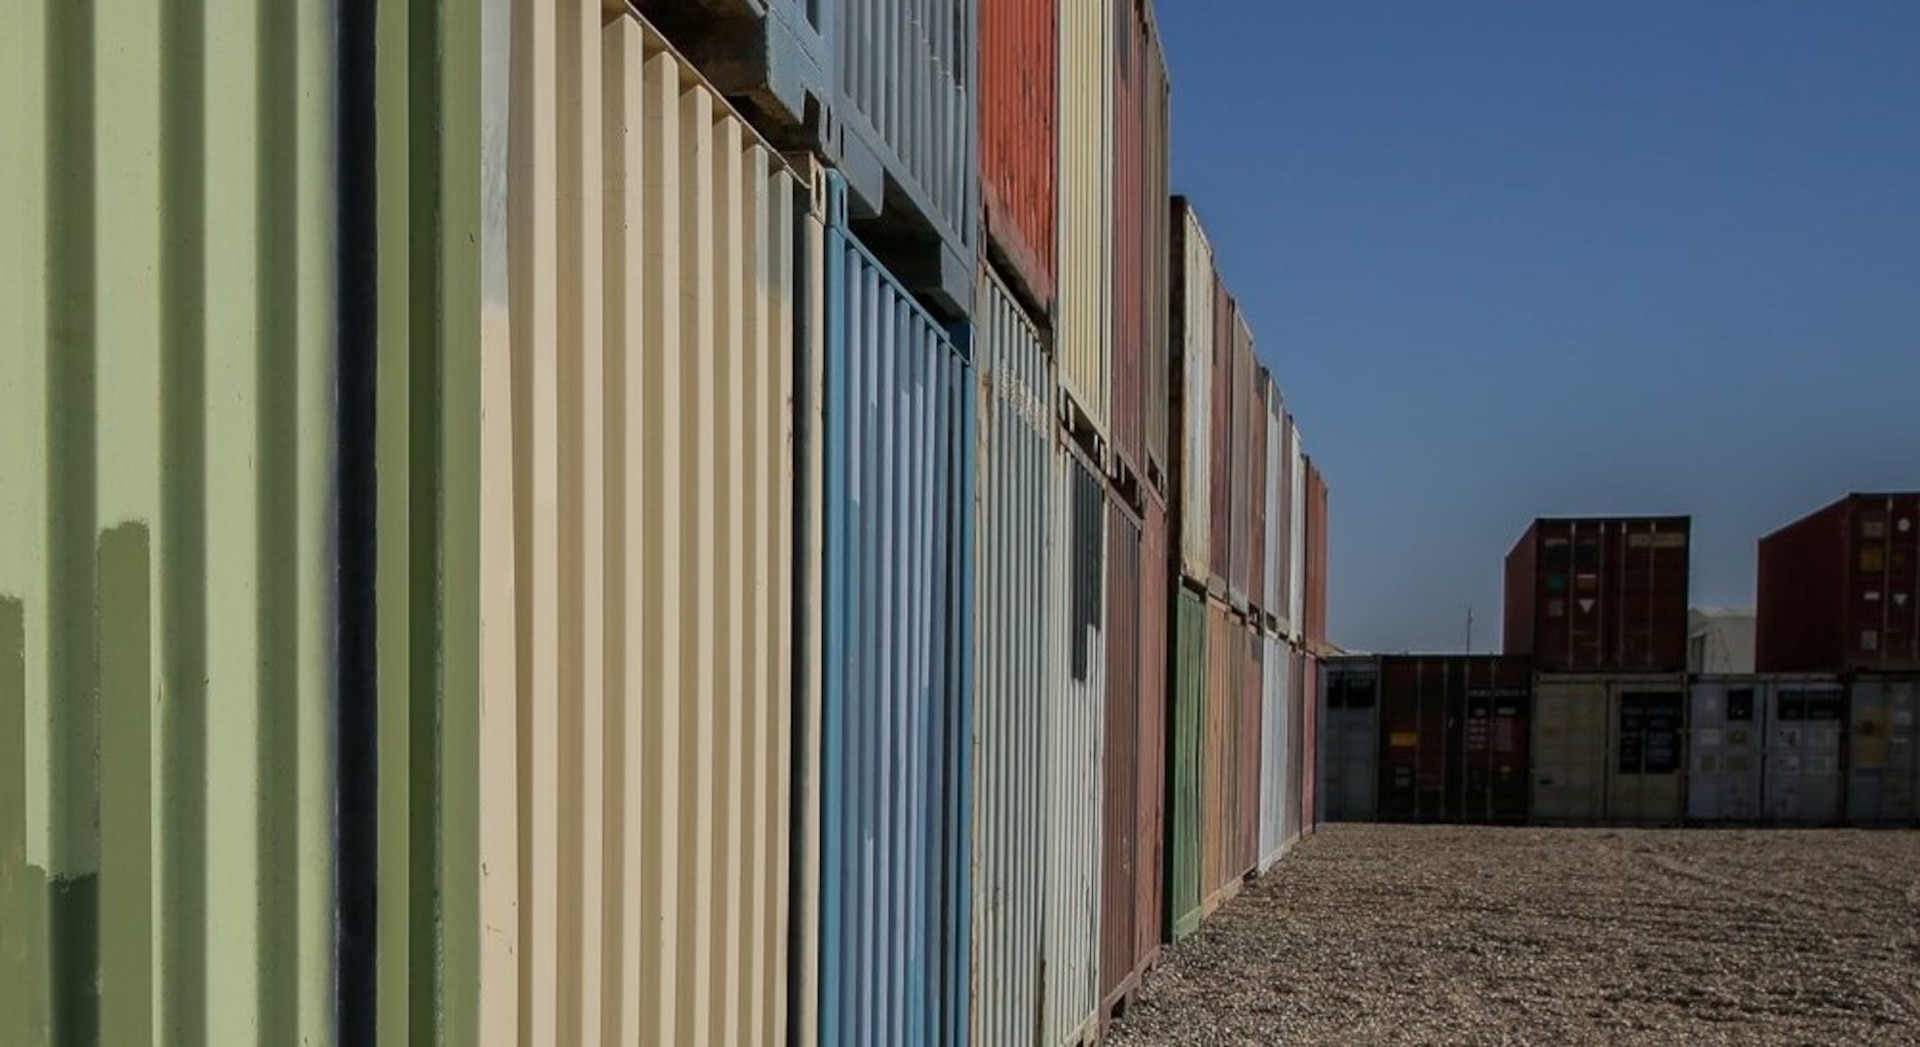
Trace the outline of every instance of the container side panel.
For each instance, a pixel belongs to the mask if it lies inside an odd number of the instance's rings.
[[[1112,108],[1111,74],[1114,32],[1114,0],[1077,0],[1062,5],[1060,25],[1060,79],[1059,180],[1074,190],[1060,194],[1056,348],[1060,389],[1095,433],[1110,436],[1112,364],[1110,317],[1113,234]]]
[[[995,258],[1005,265],[1012,284],[1044,317],[1052,314],[1055,294],[1057,238],[1057,165],[1059,161],[1059,0],[978,0],[980,21],[979,142],[982,210],[989,246]]]

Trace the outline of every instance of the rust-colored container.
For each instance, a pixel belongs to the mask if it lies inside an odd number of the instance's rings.
[[[1255,407],[1254,387],[1255,367],[1252,335],[1245,316],[1236,305],[1233,312],[1231,332],[1231,370],[1229,450],[1230,474],[1228,497],[1230,546],[1227,567],[1228,602],[1234,611],[1245,614],[1249,605],[1249,577],[1252,536],[1252,449]]]
[[[980,179],[987,244],[1016,293],[1043,318],[1051,315],[1055,298],[1057,237],[1058,83],[1058,0],[979,0]]]
[[[1215,282],[1213,353],[1210,418],[1211,440],[1209,487],[1209,575],[1207,581],[1208,594],[1224,603],[1228,597],[1229,553],[1232,547],[1230,494],[1233,484],[1232,434],[1234,418],[1235,359],[1234,354],[1235,304],[1216,274]]]
[[[1247,498],[1250,521],[1248,532],[1248,598],[1251,620],[1262,629],[1267,628],[1267,619],[1273,608],[1268,607],[1267,565],[1269,454],[1268,391],[1272,386],[1271,376],[1265,367],[1257,366],[1254,380],[1246,394],[1250,430],[1246,435],[1250,455]]]
[[[1139,826],[1136,815],[1140,799],[1139,664],[1137,637],[1139,627],[1141,534],[1139,525],[1118,502],[1109,502],[1107,517],[1107,636],[1107,675],[1104,774],[1104,829],[1102,836],[1101,931],[1099,938],[1101,999],[1108,1002],[1124,991],[1133,973],[1136,863]]]
[[[1113,446],[1120,465],[1123,491],[1135,483],[1163,492],[1167,473],[1167,390],[1169,212],[1166,205],[1169,165],[1167,67],[1149,0],[1110,0],[1115,4],[1113,79],[1113,286],[1111,318],[1113,353]]]
[[[1530,661],[1516,656],[1391,656],[1380,659],[1378,703],[1381,741],[1377,789],[1378,817],[1383,821],[1513,824],[1525,821],[1528,811],[1528,716],[1533,679]]]
[[[1758,551],[1758,606],[1756,668],[1761,672],[1908,672],[1920,670],[1920,493],[1852,494],[1760,540]]]
[[[1305,583],[1306,591],[1304,633],[1309,649],[1318,652],[1327,642],[1328,501],[1328,491],[1324,477],[1309,460],[1306,475],[1307,519],[1306,530],[1307,540]]]
[[[1243,630],[1235,616],[1217,602],[1208,604],[1208,674],[1206,751],[1201,759],[1206,778],[1203,801],[1202,913],[1210,913],[1232,894],[1246,868],[1241,865],[1240,786],[1241,681],[1245,656]]]
[[[1506,558],[1504,649],[1506,654],[1531,656],[1538,672],[1620,671],[1679,672],[1687,667],[1690,519],[1686,517],[1536,519]]]

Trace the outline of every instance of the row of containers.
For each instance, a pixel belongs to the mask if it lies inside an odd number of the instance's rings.
[[[11,497],[0,519],[0,1043],[1067,1044],[1096,1033],[1160,950],[1314,825],[1327,494],[1187,206],[1167,197],[1166,72],[1149,3],[785,0],[374,5],[316,0],[187,19],[167,6],[112,13],[46,0],[19,12],[0,125],[11,206],[0,220],[0,281],[10,288],[0,452]]]
[[[1327,660],[1320,718],[1320,816],[1327,821],[1439,822],[1477,824],[1920,826],[1920,675],[1834,675],[1536,674],[1526,659],[1497,656],[1383,656]]]

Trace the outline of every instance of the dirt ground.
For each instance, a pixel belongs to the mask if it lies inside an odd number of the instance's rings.
[[[1108,1039],[1117,1045],[1336,1044],[1920,1044],[1920,833],[1493,829],[1341,825],[1327,827],[1215,914],[1195,936],[1167,950]]]

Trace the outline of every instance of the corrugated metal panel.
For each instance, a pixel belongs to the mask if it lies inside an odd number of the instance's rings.
[[[1764,733],[1762,729],[1760,691],[1756,681],[1748,677],[1697,678],[1691,685],[1689,720],[1689,762],[1687,815],[1688,821],[1750,823],[1759,821],[1762,812],[1761,797]]]
[[[1072,1043],[1093,1021],[1099,1000],[1103,764],[1108,638],[1105,629],[1107,500],[1097,472],[1075,450],[1056,454],[1056,592],[1060,593],[1052,620],[1054,665],[1047,710],[1048,893],[1043,940],[1045,981],[1040,1026],[1042,1047]]]
[[[1850,722],[1848,808],[1849,820],[1857,824],[1920,825],[1920,721],[1920,682],[1910,678],[1870,677],[1853,680],[1850,698]]]
[[[1842,766],[1842,749],[1847,731],[1846,690],[1837,679],[1791,678],[1771,682],[1765,689],[1768,694],[1764,783],[1764,810],[1769,823],[1788,825],[1834,825],[1844,817],[1846,776]]]
[[[1290,792],[1293,799],[1285,808],[1284,838],[1290,841],[1297,840],[1311,820],[1311,813],[1303,809],[1307,788],[1306,777],[1308,740],[1306,733],[1307,711],[1305,707],[1307,692],[1305,656],[1297,647],[1288,646],[1287,657],[1289,681],[1290,723],[1297,727],[1289,736],[1291,765],[1289,769]]]
[[[976,1044],[1030,1043],[1042,996],[1041,931],[1048,874],[1048,838],[1035,797],[1045,795],[1047,703],[1037,700],[1051,675],[1048,630],[1033,628],[1036,612],[1043,620],[1058,612],[1047,556],[1051,541],[1054,458],[1051,374],[1039,334],[993,272],[982,272],[978,310],[979,401],[976,678],[973,852],[974,887],[972,1031]]]
[[[1216,275],[1214,296],[1211,383],[1212,404],[1210,413],[1209,532],[1207,591],[1214,599],[1228,601],[1228,578],[1234,537],[1231,493],[1236,473],[1233,435],[1237,412],[1235,399],[1239,375],[1235,353],[1236,305]]]
[[[1264,645],[1259,630],[1240,622],[1239,720],[1235,738],[1237,765],[1237,831],[1236,866],[1243,876],[1257,868],[1260,856],[1262,730],[1264,695]]]
[[[1289,665],[1286,644],[1276,636],[1269,634],[1263,637],[1262,671],[1261,772],[1259,868],[1263,872],[1283,855],[1290,841],[1286,837],[1285,805],[1290,801],[1299,802],[1290,787],[1291,757],[1291,733],[1298,728],[1291,721]]]
[[[1059,160],[1059,0],[978,0],[980,23],[980,157],[982,212],[990,249],[1005,265],[1010,280],[1044,316],[1051,316],[1055,298],[1057,235],[1057,164]]]
[[[1308,653],[1303,657],[1303,684],[1305,691],[1302,702],[1301,748],[1304,764],[1301,775],[1302,787],[1302,835],[1313,833],[1318,825],[1318,801],[1319,717],[1322,706],[1320,691],[1322,680],[1318,656]]]
[[[1184,198],[1174,198],[1171,209],[1173,243],[1170,251],[1172,264],[1170,341],[1180,375],[1173,402],[1179,452],[1174,472],[1176,530],[1179,536],[1178,570],[1204,589],[1210,572],[1213,423],[1214,310],[1216,285],[1213,252],[1195,213]]]
[[[1687,662],[1690,520],[1684,516],[1663,518],[1545,519],[1535,521],[1506,558],[1505,654],[1532,656],[1537,666],[1548,671],[1684,671]]]
[[[1114,47],[1112,73],[1112,257],[1111,261],[1112,443],[1122,466],[1139,483],[1156,491],[1163,489],[1167,466],[1167,263],[1169,248],[1167,190],[1169,161],[1167,71],[1150,0],[1110,0],[1114,7]]]
[[[1920,668],[1920,494],[1854,494],[1760,540],[1757,667],[1762,671],[1835,671],[1910,672]]]
[[[818,699],[805,703],[822,725],[818,927],[818,1015],[800,1017],[802,1043],[966,1043],[968,1036],[969,853],[973,590],[974,381],[964,344],[956,344],[846,231],[845,189],[836,174],[826,178],[823,429],[823,584],[822,665]]]
[[[1310,649],[1318,649],[1327,642],[1328,549],[1329,545],[1328,522],[1328,491],[1323,474],[1308,461],[1305,498],[1307,498],[1305,571],[1302,580],[1305,590],[1303,634]]]
[[[1268,610],[1268,568],[1267,549],[1269,496],[1267,487],[1268,471],[1267,391],[1272,387],[1271,377],[1264,367],[1257,367],[1255,381],[1249,392],[1249,432],[1247,436],[1250,454],[1248,503],[1250,520],[1248,535],[1248,599],[1251,621],[1261,628],[1265,627]]]
[[[1290,552],[1288,548],[1288,505],[1286,482],[1290,477],[1284,409],[1279,388],[1269,374],[1263,396],[1265,444],[1263,480],[1262,593],[1258,603],[1266,614],[1268,627],[1284,634],[1290,626],[1289,602]]]
[[[1212,718],[1209,697],[1210,654],[1208,609],[1200,596],[1177,586],[1173,603],[1172,690],[1169,755],[1170,762],[1167,817],[1166,912],[1168,938],[1178,941],[1198,928],[1202,901],[1202,869],[1205,864],[1204,821],[1211,770],[1206,766],[1208,729]]]
[[[1391,656],[1378,659],[1378,715],[1383,740],[1376,815],[1383,820],[1415,822],[1518,823],[1526,821],[1528,801],[1527,749],[1532,670],[1525,660],[1492,656]]]
[[[1139,629],[1141,533],[1139,525],[1119,504],[1110,502],[1106,525],[1108,586],[1105,604],[1108,642],[1104,766],[1104,825],[1102,857],[1102,883],[1100,987],[1103,1012],[1134,974],[1136,897],[1135,888],[1143,753],[1139,725],[1140,673]]]
[[[1229,547],[1225,562],[1228,603],[1238,612],[1246,613],[1250,596],[1253,507],[1255,501],[1253,443],[1264,442],[1264,435],[1256,432],[1255,419],[1257,409],[1255,360],[1252,335],[1246,316],[1236,305],[1231,318],[1231,365],[1233,372],[1229,401],[1227,520]]]
[[[1110,432],[1111,332],[1109,325],[1113,234],[1111,139],[1113,26],[1114,0],[1073,0],[1062,5],[1060,27],[1060,185],[1073,188],[1060,194],[1056,357],[1060,387],[1077,407],[1087,425],[1102,436]]]
[[[1370,822],[1377,818],[1378,760],[1380,741],[1379,663],[1372,659],[1335,659],[1323,663],[1323,701],[1320,716],[1319,763],[1317,816],[1321,822]]]
[[[34,2],[9,5],[4,49],[0,237],[0,468],[8,493],[0,517],[0,885],[0,1043],[294,1042],[331,1036],[334,1014],[333,770],[336,613],[338,265],[334,10],[322,3],[255,5],[200,21],[168,16],[160,9]]]
[[[979,23],[975,0],[919,0],[907,7],[890,0],[830,0],[837,26],[835,61],[839,90],[835,111],[839,166],[847,177],[861,215],[883,214],[870,234],[890,236],[905,224],[924,225],[941,239],[938,259],[900,274],[909,285],[940,302],[943,309],[962,315],[973,306],[979,173],[976,161],[978,106],[975,89]]]
[[[1308,507],[1307,464],[1297,426],[1290,415],[1286,423],[1291,446],[1290,454],[1291,478],[1289,484],[1289,567],[1290,589],[1289,617],[1292,631],[1287,635],[1297,643],[1305,639],[1307,595],[1307,513]]]
[[[795,178],[651,28],[629,14],[604,22],[596,1],[523,10],[512,95],[515,180],[509,190],[511,325],[505,344],[488,346],[484,432],[488,577],[480,625],[489,642],[485,777],[506,782],[485,815],[487,890],[516,920],[489,930],[483,989],[491,1042],[733,1043],[777,1038],[786,1027],[790,823],[793,361]]]
[[[1686,691],[1685,677],[1658,675],[1536,676],[1534,691],[1532,820],[1580,824],[1674,824],[1683,819],[1686,797],[1683,787]]]
[[[1138,777],[1135,944],[1135,967],[1141,969],[1156,961],[1163,932],[1163,877],[1167,816],[1169,681],[1169,585],[1171,581],[1166,512],[1158,497],[1148,496],[1142,530],[1141,579],[1138,621],[1140,676],[1138,711],[1140,764]]]
[[[1208,654],[1210,666],[1207,701],[1206,750],[1201,760],[1207,786],[1203,789],[1202,878],[1203,911],[1209,912],[1237,890],[1242,878],[1257,862],[1259,764],[1258,760],[1258,669],[1252,664],[1251,635],[1240,620],[1222,607],[1208,606]]]

